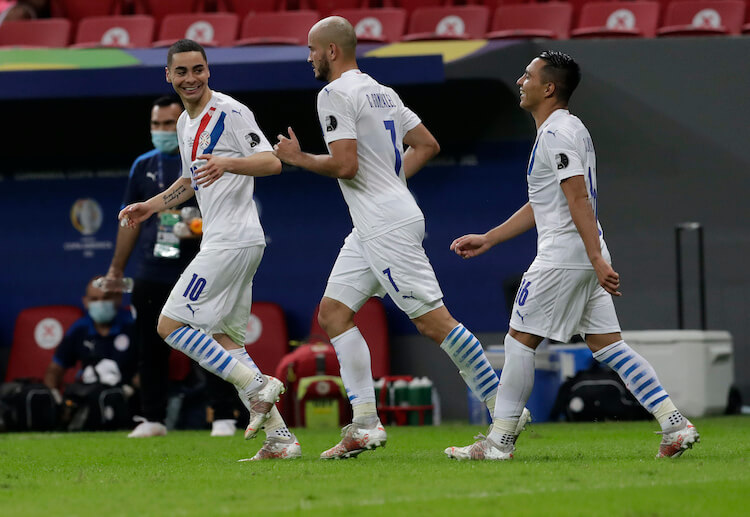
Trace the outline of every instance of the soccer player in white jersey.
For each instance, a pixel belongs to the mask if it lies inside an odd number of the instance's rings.
[[[183,166],[182,177],[160,194],[146,201],[127,206],[118,215],[123,224],[131,227],[158,212],[176,206],[195,194],[203,217],[203,237],[200,251],[181,275],[161,312],[157,329],[160,336],[172,347],[186,354],[210,372],[234,384],[250,413],[250,420],[244,438],[253,438],[263,427],[268,438],[253,459],[300,457],[300,445],[284,423],[274,404],[284,389],[280,380],[262,374],[244,349],[244,339],[251,308],[253,278],[264,252],[265,239],[253,198],[254,177],[280,174],[281,165],[248,108],[227,95],[211,90],[208,85],[210,75],[204,49],[193,40],[179,40],[168,51],[166,77],[182,100],[185,108],[177,123],[179,146]]]
[[[520,106],[532,114],[538,130],[527,170],[529,201],[503,223],[482,235],[465,235],[453,241],[450,248],[463,258],[471,258],[536,226],[538,234],[537,256],[523,278],[515,300],[505,344],[505,363],[502,370],[491,432],[487,437],[468,446],[447,448],[445,454],[458,459],[506,460],[512,458],[515,426],[533,387],[535,350],[544,337],[565,342],[576,332],[583,335],[596,360],[615,370],[638,401],[655,416],[662,428],[662,438],[657,457],[678,457],[700,439],[695,427],[681,415],[660,383],[652,366],[623,341],[612,298],[621,295],[619,275],[614,271],[598,217],[598,199],[595,152],[589,132],[580,120],[568,111],[568,102],[580,79],[580,67],[569,55],[546,50],[532,61],[517,82],[520,89]]]
[[[419,332],[437,342],[449,355],[474,393],[492,409],[499,381],[478,340],[451,316],[441,300],[443,296],[430,263],[422,247],[425,226],[423,214],[406,186],[406,180],[440,151],[438,143],[417,116],[403,104],[396,92],[358,70],[356,59],[356,35],[350,23],[342,17],[329,17],[318,22],[309,32],[309,58],[317,78],[328,83],[318,95],[318,113],[329,155],[314,155],[302,152],[293,130],[289,128],[290,139],[280,135],[274,151],[282,161],[322,175],[337,178],[355,227],[345,241],[331,272],[319,309],[319,322],[330,337],[339,359],[342,379],[353,408],[353,423],[343,429],[341,442],[320,455],[325,459],[346,458],[386,444],[386,433],[377,416],[369,349],[353,320],[354,315],[370,297],[388,294],[415,324]],[[410,148],[403,152],[404,142]]]

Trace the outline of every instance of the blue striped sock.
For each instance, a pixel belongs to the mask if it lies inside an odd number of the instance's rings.
[[[499,383],[498,376],[490,364],[478,339],[460,323],[447,336],[440,346],[450,357],[459,370],[466,383],[477,397],[484,402],[495,396]]]
[[[166,337],[165,341],[173,348],[184,353],[197,362],[202,367],[212,373],[226,380],[233,368],[239,363],[230,353],[211,337],[202,331],[188,326],[179,328]]]
[[[650,363],[637,353],[623,341],[619,341],[604,348],[593,354],[594,358],[601,363],[606,364],[618,374],[629,390],[644,408],[653,413],[661,403],[670,397],[661,385],[653,368]]]

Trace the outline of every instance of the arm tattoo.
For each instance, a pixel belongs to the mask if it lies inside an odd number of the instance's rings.
[[[163,196],[163,199],[165,206],[169,206],[171,202],[177,200],[181,195],[185,193],[186,189],[184,185],[180,185],[177,189],[172,192],[168,193]]]

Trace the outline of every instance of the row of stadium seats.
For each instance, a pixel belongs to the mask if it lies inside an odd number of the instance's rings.
[[[74,27],[83,17],[134,14],[143,14],[153,16],[158,27],[166,15],[209,12],[230,12],[238,15],[240,21],[250,13],[295,10],[315,10],[323,17],[341,10],[377,8],[400,8],[406,10],[409,16],[416,8],[431,7],[446,7],[464,5],[485,5],[492,13],[500,6],[535,3],[553,3],[560,1],[570,4],[573,9],[573,25],[578,24],[583,5],[587,3],[613,0],[51,0],[51,12],[53,17],[64,17],[69,19]],[[656,0],[660,5],[659,13],[662,18],[666,13],[668,4],[675,0]]]
[[[6,381],[22,378],[42,379],[47,368],[64,334],[73,323],[83,316],[83,311],[77,306],[58,305],[27,308],[21,311],[16,320],[12,345],[5,377]],[[267,302],[254,302],[246,336],[246,349],[263,372],[273,373],[282,359],[289,351],[289,342],[286,319],[283,309],[278,304]],[[362,307],[355,317],[355,322],[367,340],[371,351],[373,375],[377,378],[390,374],[389,338],[385,311],[381,301],[373,297]],[[170,380],[183,380],[190,370],[190,360],[185,354],[173,352],[170,357]],[[313,316],[309,338],[311,342],[328,342],[328,337],[317,323],[317,308]],[[63,380],[66,384],[74,381],[75,369],[70,369]]]
[[[417,8],[410,17],[407,31],[407,12],[401,8],[356,9],[334,11],[352,21],[360,42],[381,42],[457,39],[549,38],[553,39],[607,37],[698,36],[750,33],[750,19],[744,25],[746,6],[742,0],[678,0],[670,3],[660,26],[659,3],[654,1],[626,1],[590,2],[583,6],[577,26],[571,30],[573,11],[571,4],[563,2],[517,4],[497,7],[490,21],[490,12],[486,6],[430,7]],[[276,45],[280,44],[307,45],[307,31],[321,16],[316,10],[297,10],[248,13],[242,21],[234,13],[202,13],[166,15],[158,29],[156,42],[152,39],[157,25],[155,17],[146,15],[104,16],[82,18],[78,23],[72,47],[115,47],[128,48],[165,47],[182,38],[192,39],[206,46]],[[0,46],[66,47],[70,43],[71,23],[66,19],[40,19],[0,24]]]

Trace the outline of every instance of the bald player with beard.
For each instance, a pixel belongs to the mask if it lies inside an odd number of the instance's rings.
[[[353,422],[344,428],[341,442],[321,454],[322,459],[348,458],[386,444],[387,434],[377,415],[369,348],[352,318],[370,297],[388,295],[412,321],[420,333],[436,342],[450,357],[471,389],[489,407],[493,409],[499,380],[476,337],[453,317],[443,303],[443,295],[432,267],[422,246],[425,230],[424,216],[405,183],[440,151],[439,144],[414,112],[405,106],[397,93],[359,70],[356,61],[356,35],[350,23],[343,18],[332,16],[319,21],[309,32],[309,58],[316,78],[329,84],[319,92],[317,102],[318,114],[329,154],[315,155],[303,152],[292,128],[288,128],[289,138],[279,134],[273,153],[285,163],[337,179],[350,212],[354,228],[345,240],[329,277],[319,310],[319,322],[330,337],[340,363],[342,380],[353,408]],[[525,411],[526,418],[519,419],[518,432],[522,430],[529,414]]]

